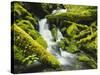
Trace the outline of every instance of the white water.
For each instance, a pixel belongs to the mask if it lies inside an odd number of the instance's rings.
[[[79,66],[79,62],[77,62],[77,60],[76,61],[77,56],[74,54],[72,54],[66,51],[64,51],[60,48],[58,47],[57,43],[62,39],[63,39],[62,33],[61,33],[59,29],[57,29],[57,38],[59,38],[55,41],[57,42],[53,41],[53,38],[50,29],[49,31],[49,26],[47,22],[46,18],[42,19],[39,21],[39,27],[40,33],[46,41],[48,45],[48,49],[47,47],[48,52],[49,52],[55,56],[64,68],[65,69],[69,70],[70,69],[78,69],[81,67],[77,67],[77,63],[78,63]],[[68,12],[67,11],[66,9],[61,9],[59,10],[54,10],[52,13],[52,14],[56,14]]]
[[[44,17],[44,19],[42,19],[39,21],[40,33],[46,41],[48,45],[48,48],[47,48],[49,52],[53,54],[55,57],[56,55],[56,57],[59,61],[61,64],[62,65],[69,65],[70,66],[74,64],[72,64],[74,61],[76,56],[75,55],[62,50],[60,50],[62,49],[57,46],[57,42],[59,42],[63,37],[59,29],[58,30],[58,35],[57,36],[58,38],[56,42],[52,40],[54,39],[53,38],[49,29],[49,27],[47,23],[47,21]]]
[[[67,12],[67,9],[59,9],[61,10],[57,9],[59,10],[54,10],[53,9],[52,14],[58,14]]]

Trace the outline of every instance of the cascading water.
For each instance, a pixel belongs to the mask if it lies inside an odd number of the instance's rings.
[[[58,47],[57,42],[59,42],[62,38],[63,40],[63,37],[59,29],[57,29],[57,33],[58,35],[57,36],[58,38],[56,42],[52,40],[54,39],[53,38],[50,30],[49,29],[49,28],[46,18],[42,19],[39,21],[39,23],[40,33],[46,41],[48,45],[48,46],[47,50],[55,56],[61,64],[63,66],[64,70],[68,69],[67,70],[73,69],[77,69],[76,66],[77,62],[76,64],[76,57],[78,57],[74,54],[69,53],[65,51],[61,50],[62,49]]]
[[[78,61],[77,60],[77,55],[69,53],[70,52],[65,51],[58,47],[57,43],[62,39],[63,39],[62,33],[61,33],[59,29],[57,29],[57,38],[59,38],[55,41],[53,41],[53,37],[50,30],[49,29],[49,23],[48,25],[47,20],[45,17],[43,20],[42,18],[39,22],[39,26],[40,30],[39,28],[40,32],[39,30],[40,33],[46,41],[48,45],[48,49],[47,47],[48,52],[49,52],[55,56],[61,64],[63,70],[69,70],[82,69],[82,66],[80,62]],[[55,10],[51,13],[54,14],[64,13],[68,10],[64,9],[61,9],[59,10]]]

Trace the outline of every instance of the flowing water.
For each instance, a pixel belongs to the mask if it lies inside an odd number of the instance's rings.
[[[47,20],[46,18],[42,19],[39,21],[39,26],[40,30],[39,28],[40,32],[39,30],[40,33],[46,41],[48,45],[48,46],[47,50],[56,57],[61,64],[64,71],[65,70],[71,70],[75,69],[73,70],[81,68],[78,66],[79,64],[76,59],[77,59],[77,56],[74,54],[68,53],[67,51],[63,51],[62,49],[58,47],[57,42],[59,42],[62,38],[63,40],[63,37],[59,29],[57,29],[57,38],[59,38],[55,41],[53,41],[53,38],[50,30],[49,29],[49,23],[48,25]]]
[[[61,65],[61,67],[63,71],[70,70],[75,70],[86,69],[82,63],[77,60],[77,55],[69,53],[69,52],[63,50],[57,45],[60,40],[63,39],[62,33],[61,33],[59,29],[57,29],[57,38],[55,42],[53,39],[53,37],[50,30],[49,29],[49,24],[47,23],[47,19],[45,18],[41,19],[40,18],[39,25],[39,31],[42,36],[46,41],[48,45],[47,49],[48,51],[49,52],[55,56],[57,58]],[[54,71],[56,70],[46,67],[39,62],[37,61],[35,62],[34,62],[32,67],[24,71],[25,72],[37,72],[50,71]],[[65,13],[67,10],[62,9],[60,10],[55,10],[51,13],[54,14]]]

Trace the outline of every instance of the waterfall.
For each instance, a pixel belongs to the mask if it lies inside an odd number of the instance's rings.
[[[59,61],[61,64],[61,65],[66,66],[71,66],[76,64],[72,64],[75,62],[76,56],[77,55],[69,53],[66,51],[60,50],[62,49],[57,46],[57,42],[59,42],[62,38],[63,40],[63,37],[59,29],[57,29],[58,31],[57,30],[58,34],[58,36],[57,34],[58,38],[56,42],[52,40],[53,38],[51,34],[51,30],[50,32],[49,28],[46,18],[43,19],[42,18],[39,22],[39,26],[40,30],[39,28],[40,32],[39,30],[40,33],[46,41],[48,45],[48,49],[47,47],[48,52],[52,53]]]
[[[48,52],[49,52],[55,56],[61,64],[62,65],[64,70],[70,70],[75,69],[79,69],[79,67],[77,67],[77,62],[79,66],[79,61],[78,63],[76,59],[78,58],[77,57],[75,54],[68,53],[70,52],[65,51],[58,47],[57,43],[62,39],[63,39],[62,33],[61,33],[59,29],[57,29],[57,38],[59,38],[55,41],[57,42],[53,41],[53,38],[50,30],[49,29],[49,23],[48,25],[47,20],[45,17],[43,20],[42,18],[39,22],[39,29],[40,27],[39,31],[40,33],[46,41],[48,45],[48,49],[47,47]],[[51,13],[54,14],[58,13],[58,10],[55,10]],[[60,12],[63,13],[67,11],[63,9],[63,10],[60,11],[59,9],[59,14]]]

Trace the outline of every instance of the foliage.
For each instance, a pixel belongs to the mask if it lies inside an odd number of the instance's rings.
[[[39,44],[34,40],[33,41],[32,37],[19,27],[18,26],[14,24],[12,27],[12,31],[16,32],[14,34],[15,38],[14,36],[15,45],[21,48],[22,49],[27,51],[28,49],[29,55],[31,53],[35,53],[36,55],[40,60],[39,61],[46,65],[49,65],[54,68],[60,67],[60,64],[55,57],[46,50]]]
[[[27,55],[25,50],[21,50],[21,48],[15,45],[13,46],[14,48],[14,60],[18,61],[22,64],[31,65],[33,63],[35,63],[33,62],[38,60],[38,59],[35,54],[31,54],[29,55],[28,53]]]
[[[83,61],[81,62],[88,60],[88,61],[88,65],[92,68],[96,68],[97,56],[97,27],[96,29],[97,23],[97,7],[95,6],[90,6],[74,5],[64,5],[64,8],[68,11],[64,13],[55,14],[51,14],[46,16],[47,20],[50,25],[51,28],[53,24],[57,25],[55,26],[60,29],[64,37],[58,44],[61,49],[62,47],[62,50],[65,50],[71,53],[79,54],[82,55],[82,53],[84,53],[89,56],[88,57],[84,55],[84,56],[79,56],[79,61]],[[91,59],[89,60],[87,59]]]
[[[51,20],[54,19],[55,20],[55,24],[54,22],[55,25],[57,19],[70,21],[78,23],[90,25],[90,23],[96,20],[97,18],[96,19],[97,15],[97,11],[95,5],[94,8],[89,7],[85,6],[82,6],[78,7],[77,5],[77,8],[73,6],[71,6],[70,9],[70,11],[64,12],[66,13],[62,13],[55,15],[56,14],[47,15],[46,17],[50,23],[52,23]],[[69,8],[67,9],[69,10]],[[74,8],[75,8],[75,9],[74,10]]]
[[[11,9],[12,8],[11,14],[12,12],[12,16],[13,18],[14,16],[14,20],[12,17],[12,25],[14,22],[19,22],[21,20],[27,20],[31,22],[35,29],[37,29],[37,23],[38,21],[36,17],[29,12],[24,8],[22,7],[20,3],[16,2],[12,3]]]
[[[97,68],[97,67],[96,63],[94,59],[90,57],[85,54],[81,54],[78,59],[82,62],[86,64],[88,64],[86,65],[92,68]]]
[[[59,29],[61,32],[64,38],[62,39],[57,43],[58,45],[61,49],[74,54],[78,55],[78,60],[83,63],[87,64],[90,68],[97,68],[97,8],[96,6],[92,6],[74,5],[70,5],[52,4],[46,3],[48,4],[43,3],[17,2],[12,2],[12,7],[11,5],[12,12],[11,10],[12,16],[12,32],[14,32],[14,46],[13,44],[14,57],[15,65],[17,65],[18,66],[16,62],[19,62],[19,64],[23,64],[25,66],[29,66],[36,61],[38,61],[45,66],[49,66],[55,69],[59,68],[61,64],[59,62],[52,54],[48,52],[47,48],[47,44],[46,42],[39,32],[39,25],[38,20],[45,17],[47,19],[49,26],[49,28],[54,39],[55,42],[59,37],[57,37],[57,30]],[[51,14],[54,9],[60,10],[62,8],[66,10],[66,12],[60,12],[55,14]],[[19,70],[20,72],[20,69]]]
[[[52,36],[53,36],[55,42],[58,38],[57,37],[57,30],[56,25],[52,25],[51,32]]]
[[[35,30],[30,21],[22,20],[18,22],[17,25],[25,31],[35,40],[45,48],[47,48],[47,44],[45,40],[43,38],[39,33],[39,32]]]

